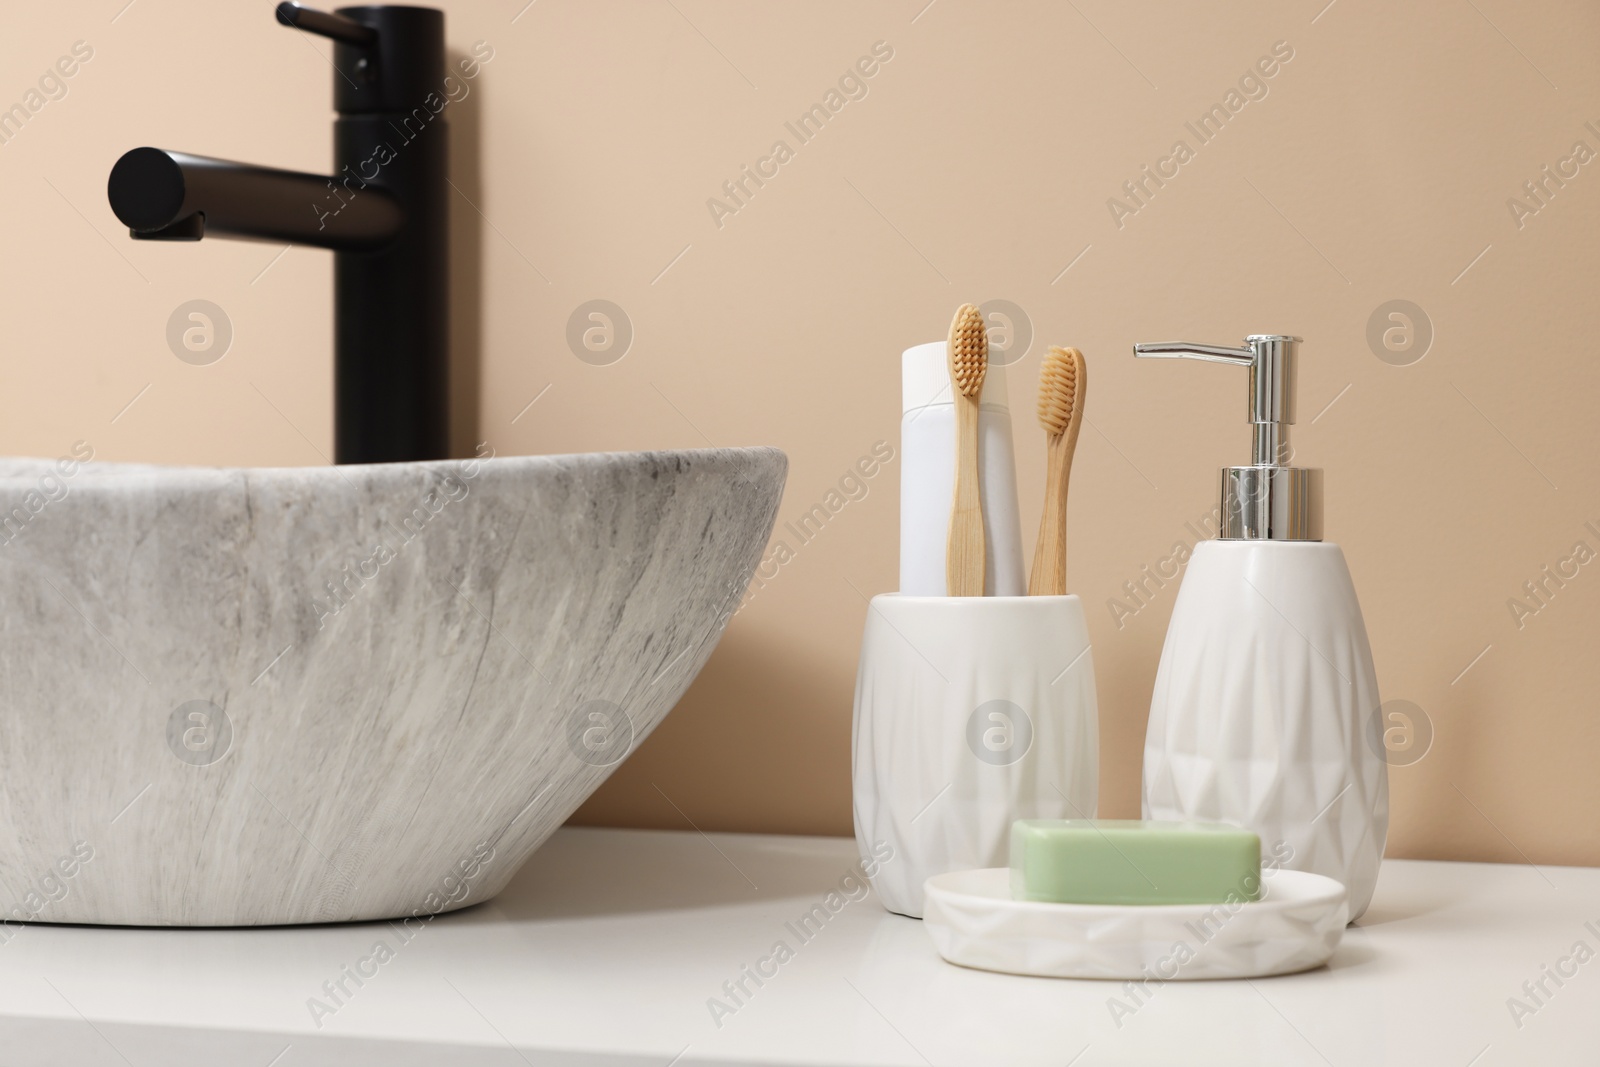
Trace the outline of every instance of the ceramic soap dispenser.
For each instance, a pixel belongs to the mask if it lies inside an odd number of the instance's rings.
[[[1338,546],[1321,540],[1321,470],[1291,466],[1286,428],[1294,422],[1297,337],[1252,334],[1239,349],[1177,342],[1135,345],[1136,357],[1192,359],[1234,365],[1249,371],[1249,417],[1255,437],[1251,465],[1222,468],[1219,538],[1195,546],[1177,596],[1154,687],[1144,755],[1143,812],[1145,819],[1229,822],[1257,832],[1264,848],[1289,852],[1285,866],[1335,877],[1348,887],[1352,920],[1365,912],[1372,894],[1388,830],[1388,784],[1380,730],[1378,689],[1366,630],[1344,555]]]

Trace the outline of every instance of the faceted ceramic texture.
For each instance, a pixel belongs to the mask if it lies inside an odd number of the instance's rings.
[[[1337,947],[1349,918],[1344,887],[1330,878],[1295,870],[1263,871],[1261,901],[1216,905],[1080,905],[1011,900],[1006,868],[956,872],[929,879],[924,924],[942,958],[964,966],[1032,976],[1090,979],[1154,979],[1159,981],[1255,977],[1298,972],[1323,964]]]
[[[1294,851],[1286,867],[1328,875],[1349,886],[1351,919],[1363,914],[1373,893],[1388,828],[1388,784],[1380,731],[1378,688],[1364,623],[1342,551],[1332,543],[1212,541],[1197,545],[1178,594],[1155,684],[1144,755],[1143,808],[1145,818],[1231,822],[1257,832],[1267,855],[1286,842]]]
[[[1093,664],[1082,607],[1078,597],[908,597],[890,593],[872,598],[866,623],[855,698],[853,764],[855,833],[865,856],[882,842],[894,850],[870,880],[888,910],[915,917],[922,914],[923,884],[931,874],[1007,864],[1011,822],[1017,819],[1093,817],[1097,800],[1098,723]]]
[[[371,919],[460,907],[489,898],[666,714],[710,655],[768,541],[787,466],[776,449],[728,449],[292,469],[176,469],[91,463],[66,478],[45,461],[0,462],[0,502],[10,520],[0,552],[0,911],[8,917],[102,924],[237,925]],[[76,842],[93,858],[70,862]],[[231,730],[219,752],[205,746]]]

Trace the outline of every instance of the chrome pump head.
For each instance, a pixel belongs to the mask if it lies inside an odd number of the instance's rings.
[[[1135,344],[1133,353],[1140,358],[1182,358],[1241,366],[1249,368],[1249,417],[1253,431],[1252,464],[1221,469],[1221,540],[1249,540],[1321,541],[1322,537],[1322,470],[1289,466],[1288,426],[1294,422],[1297,346],[1302,338],[1284,335],[1249,335],[1243,347],[1235,348],[1177,342]]]

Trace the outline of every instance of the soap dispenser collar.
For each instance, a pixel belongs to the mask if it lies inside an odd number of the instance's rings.
[[[1296,354],[1301,338],[1287,335],[1259,334],[1247,336],[1244,346],[1236,348],[1181,342],[1144,343],[1133,346],[1137,358],[1181,358],[1243,366],[1250,370],[1248,417],[1253,429],[1252,463],[1248,466],[1222,468],[1221,476],[1221,539],[1318,541],[1322,539],[1321,470],[1285,465],[1292,454],[1288,442],[1288,427],[1295,419]]]

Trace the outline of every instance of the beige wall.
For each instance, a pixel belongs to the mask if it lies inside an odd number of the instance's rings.
[[[488,41],[495,56],[450,117],[456,132],[458,450],[482,437],[503,454],[775,443],[793,460],[783,520],[807,510],[879,439],[898,446],[898,351],[940,336],[959,302],[1007,299],[1025,309],[1037,337],[1012,384],[1025,528],[1034,528],[1042,494],[1042,435],[1028,416],[1040,350],[1056,342],[1086,351],[1093,385],[1072,488],[1070,577],[1089,606],[1103,715],[1103,815],[1135,814],[1144,713],[1175,586],[1118,626],[1106,603],[1211,507],[1215,467],[1245,457],[1240,376],[1210,366],[1134,364],[1131,341],[1179,338],[1229,343],[1254,330],[1305,336],[1299,458],[1327,469],[1328,536],[1344,546],[1362,595],[1384,695],[1419,705],[1436,734],[1425,759],[1393,770],[1392,855],[1600,864],[1599,563],[1586,565],[1519,627],[1507,601],[1600,530],[1595,284],[1600,278],[1600,163],[1586,166],[1520,227],[1506,201],[1581,140],[1600,151],[1600,10],[1578,2],[1393,5],[1369,1],[1150,6],[907,0],[893,4],[577,3],[449,2],[452,47]],[[0,34],[0,101],[20,100],[51,63],[82,39],[94,55],[0,152],[4,333],[0,452],[57,456],[82,438],[105,460],[251,465],[320,463],[330,451],[330,259],[319,252],[222,241],[172,246],[130,243],[105,205],[106,172],[124,149],[149,144],[309,170],[329,163],[329,71],[322,44],[273,25],[270,0],[121,0],[8,7]],[[683,704],[579,814],[589,823],[849,833],[849,719],[863,597],[895,585],[898,468],[893,463],[752,597]],[[1294,57],[1143,206],[1116,223],[1106,201],[1170,147],[1280,40]],[[178,361],[163,339],[168,314],[193,297],[222,305],[236,333],[226,358],[202,368]],[[564,341],[568,315],[594,297],[620,304],[637,334],[624,359],[605,367],[580,362]],[[1368,317],[1393,298],[1420,304],[1436,336],[1419,363],[1392,367],[1368,348]],[[784,130],[880,40],[894,54],[810,144]],[[719,227],[706,202],[782,137],[794,158]]]

